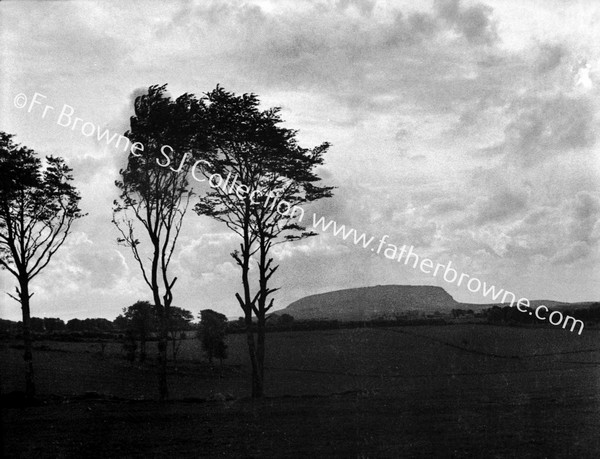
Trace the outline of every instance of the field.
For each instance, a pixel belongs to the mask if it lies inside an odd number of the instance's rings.
[[[600,452],[600,331],[587,328],[581,336],[555,328],[524,328],[481,325],[455,325],[274,333],[267,335],[267,399],[257,402],[249,399],[249,368],[243,335],[228,336],[230,355],[222,372],[202,362],[198,340],[185,340],[177,368],[169,377],[172,402],[162,405],[156,402],[156,379],[153,365],[132,366],[121,357],[120,344],[110,343],[102,357],[98,343],[37,342],[35,358],[37,389],[46,403],[37,407],[3,409],[5,457],[309,457],[597,457]],[[0,353],[2,364],[1,393],[22,389],[21,354],[14,342],[4,343]]]

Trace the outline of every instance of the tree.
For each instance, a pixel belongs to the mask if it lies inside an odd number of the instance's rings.
[[[220,359],[222,365],[222,360],[227,357],[227,346],[224,341],[226,334],[227,320],[226,316],[210,309],[200,311],[200,331],[198,336],[201,339],[202,347],[211,365],[212,365],[214,357]]]
[[[31,399],[35,394],[33,370],[30,301],[33,294],[30,290],[30,283],[48,264],[69,235],[74,221],[84,216],[79,207],[80,195],[70,182],[73,180],[72,171],[60,157],[47,156],[44,165],[32,149],[12,143],[12,135],[0,131],[0,266],[12,274],[17,280],[16,296],[8,295],[20,303],[23,317],[23,326],[26,396]]]
[[[281,325],[286,326],[292,325],[294,322],[294,318],[292,315],[285,313],[279,317],[279,321],[277,322]]]
[[[123,315],[128,324],[127,329],[131,330],[135,339],[140,340],[140,353],[139,358],[140,364],[144,362],[147,356],[146,347],[146,343],[151,334],[156,328],[156,313],[154,307],[147,301],[138,301],[127,308],[123,308]]]
[[[220,360],[220,367],[221,375],[222,377],[223,367],[223,360],[227,358],[228,354],[227,350],[228,348],[227,344],[223,341],[219,341],[216,346],[215,350],[214,351],[214,357]]]
[[[190,164],[185,161],[189,149],[188,144],[190,137],[187,127],[193,118],[197,102],[192,96],[185,94],[173,101],[165,94],[167,85],[150,87],[147,93],[135,99],[135,116],[131,116],[131,128],[125,135],[132,143],[126,169],[120,171],[121,180],[115,182],[120,191],[120,198],[114,202],[113,222],[121,233],[118,243],[130,248],[146,283],[152,292],[158,323],[159,385],[159,399],[164,400],[168,397],[167,378],[167,350],[169,315],[173,297],[173,289],[177,278],[169,275],[169,267],[192,191],[188,186],[187,173]],[[179,166],[173,169],[171,163]]]
[[[35,317],[31,317],[30,320],[30,328],[32,332],[38,333],[42,333],[45,331],[44,322],[42,318]]]
[[[125,334],[123,338],[122,348],[125,353],[126,358],[132,365],[135,360],[135,354],[137,349],[137,345],[133,331],[134,330],[128,329]]]
[[[70,319],[66,324],[66,329],[69,331],[73,332],[77,332],[84,331],[84,323],[81,319],[73,318],[75,319]]]
[[[66,329],[70,331],[85,332],[92,332],[96,333],[101,332],[109,332],[113,331],[113,323],[103,318],[90,318],[81,320],[75,318],[68,321],[66,325]]]
[[[235,95],[218,87],[206,96],[206,119],[210,129],[210,143],[205,153],[206,167],[203,171],[206,176],[210,174],[212,183],[220,177],[234,177],[241,184],[237,186],[214,186],[200,199],[194,210],[200,215],[207,215],[224,223],[241,238],[240,248],[231,254],[241,270],[243,291],[235,295],[244,314],[248,347],[252,366],[252,397],[262,397],[264,390],[264,371],[266,314],[273,306],[272,294],[278,289],[270,287],[271,279],[278,267],[271,255],[274,245],[316,235],[300,224],[305,211],[300,205],[331,196],[332,187],[317,186],[319,179],[314,169],[323,164],[323,157],[330,145],[325,143],[312,149],[301,148],[296,142],[295,131],[281,127],[282,120],[277,107],[260,111],[258,97],[253,94]],[[254,258],[258,269],[256,279],[251,278],[251,263]],[[256,327],[253,326],[253,314],[256,318]]]
[[[114,319],[113,324],[114,329],[122,332],[127,330],[129,326],[129,320],[125,318],[124,314],[120,314]]]
[[[50,332],[61,331],[65,330],[66,326],[63,320],[62,320],[58,318],[45,318],[43,319],[44,327],[45,331]]]
[[[172,354],[174,365],[177,366],[177,356],[181,346],[181,341],[186,338],[185,330],[189,330],[191,321],[193,320],[193,314],[189,311],[175,306],[171,306],[169,321],[169,334],[172,344]]]

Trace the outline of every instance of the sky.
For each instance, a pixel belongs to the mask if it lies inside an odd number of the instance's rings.
[[[298,130],[299,144],[308,148],[326,141],[332,144],[319,173],[326,185],[337,186],[334,197],[305,208],[378,239],[386,233],[391,244],[414,246],[415,253],[441,263],[451,261],[455,268],[526,298],[566,301],[599,300],[600,164],[597,150],[600,76],[600,3],[592,0],[380,1],[369,0],[208,2],[0,1],[0,129],[42,155],[61,155],[72,168],[87,216],[76,223],[68,240],[33,284],[32,316],[61,318],[114,317],[135,301],[152,297],[130,252],[116,243],[118,232],[110,222],[119,169],[125,165],[126,155],[119,149],[57,122],[65,103],[85,122],[121,134],[127,131],[134,98],[153,84],[166,84],[172,98],[188,92],[200,96],[218,84],[235,93],[256,92],[264,108],[279,106],[286,126]],[[304,296],[339,289],[385,284],[439,285],[460,302],[485,303],[484,297],[325,233],[316,237],[279,246],[274,256],[281,265],[273,279],[277,310]],[[177,278],[174,303],[195,313],[208,307],[235,318],[242,314],[233,294],[241,288],[240,274],[229,254],[238,244],[236,237],[222,224],[189,212],[171,266]],[[3,293],[0,303],[0,318],[20,319],[20,305]],[[21,93],[30,101],[36,92],[42,104],[17,109],[14,98]],[[5,271],[0,273],[1,292],[14,292],[15,280]],[[45,104],[54,108],[42,117]]]

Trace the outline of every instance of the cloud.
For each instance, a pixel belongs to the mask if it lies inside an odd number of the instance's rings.
[[[570,235],[576,242],[584,242],[587,244],[598,242],[598,236],[594,231],[596,225],[600,218],[600,199],[597,195],[593,195],[588,192],[583,191],[576,194],[572,202],[572,220],[570,224]]]
[[[517,161],[526,166],[536,165],[554,156],[574,151],[579,151],[594,144],[596,140],[595,107],[587,97],[558,94],[546,97],[534,95],[516,101],[510,109],[513,118],[506,128],[506,148],[509,155]]]
[[[562,44],[541,44],[536,61],[536,71],[541,74],[549,72],[555,69],[560,65],[567,54],[567,51]]]
[[[464,210],[464,204],[461,203],[454,199],[444,198],[434,198],[429,205],[432,214],[437,216],[445,214]]]
[[[483,4],[478,4],[464,8],[459,0],[435,0],[435,8],[439,17],[444,20],[458,32],[462,34],[470,43],[479,44],[493,44],[498,38],[495,24],[491,18],[492,12],[492,8]]]
[[[185,272],[194,279],[203,281],[210,280],[214,281],[217,278],[231,278],[234,271],[230,253],[239,245],[238,236],[230,232],[224,233],[205,233],[198,237],[193,239],[189,237],[180,240],[179,248],[177,259],[179,268]]]
[[[350,8],[356,9],[360,14],[365,15],[371,15],[375,6],[375,0],[338,0],[336,3],[337,8],[344,11]]]
[[[585,257],[590,254],[591,250],[590,246],[586,242],[578,241],[565,248],[560,249],[551,259],[551,263],[559,265],[572,263]]]
[[[479,225],[502,221],[519,213],[526,208],[527,202],[527,195],[524,191],[518,192],[504,190],[504,191],[477,201],[474,207],[475,216],[474,220],[474,224]]]

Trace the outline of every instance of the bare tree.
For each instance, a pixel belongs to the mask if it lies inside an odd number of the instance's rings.
[[[80,194],[71,184],[73,171],[64,162],[63,158],[47,156],[45,166],[32,149],[12,143],[12,136],[0,131],[0,266],[10,272],[17,280],[16,295],[8,294],[21,304],[23,319],[24,352],[26,384],[26,396],[31,399],[35,394],[32,354],[30,300],[33,295],[30,291],[30,282],[47,266],[54,255],[65,241],[75,220],[84,216],[79,208]]]
[[[150,87],[147,93],[135,99],[135,116],[131,116],[131,129],[125,134],[132,143],[127,168],[120,171],[121,180],[115,182],[120,191],[120,198],[114,202],[113,221],[122,235],[117,241],[130,248],[146,283],[152,292],[158,323],[159,386],[159,397],[162,401],[168,398],[167,376],[167,351],[169,315],[173,299],[173,290],[177,277],[170,276],[169,267],[192,191],[187,180],[189,165],[187,161],[189,133],[186,127],[190,125],[197,102],[192,96],[185,94],[173,101],[165,94],[167,85]]]
[[[323,163],[323,157],[330,145],[326,143],[312,149],[300,148],[295,141],[296,132],[282,127],[278,107],[260,111],[258,97],[253,94],[235,95],[218,87],[206,96],[206,119],[211,127],[211,143],[204,173],[213,177],[212,189],[202,196],[195,208],[196,213],[207,215],[224,223],[241,238],[240,248],[231,254],[241,269],[243,291],[235,295],[244,314],[248,347],[252,366],[252,397],[262,397],[264,392],[264,373],[266,314],[273,306],[272,294],[278,289],[270,286],[271,279],[278,267],[271,255],[274,245],[316,235],[300,224],[304,213],[303,204],[332,195],[332,188],[315,185],[320,180],[314,169]],[[215,186],[215,177],[235,177],[239,185]],[[253,282],[251,275],[251,260],[256,261],[258,279]],[[256,316],[256,328],[252,323]]]

